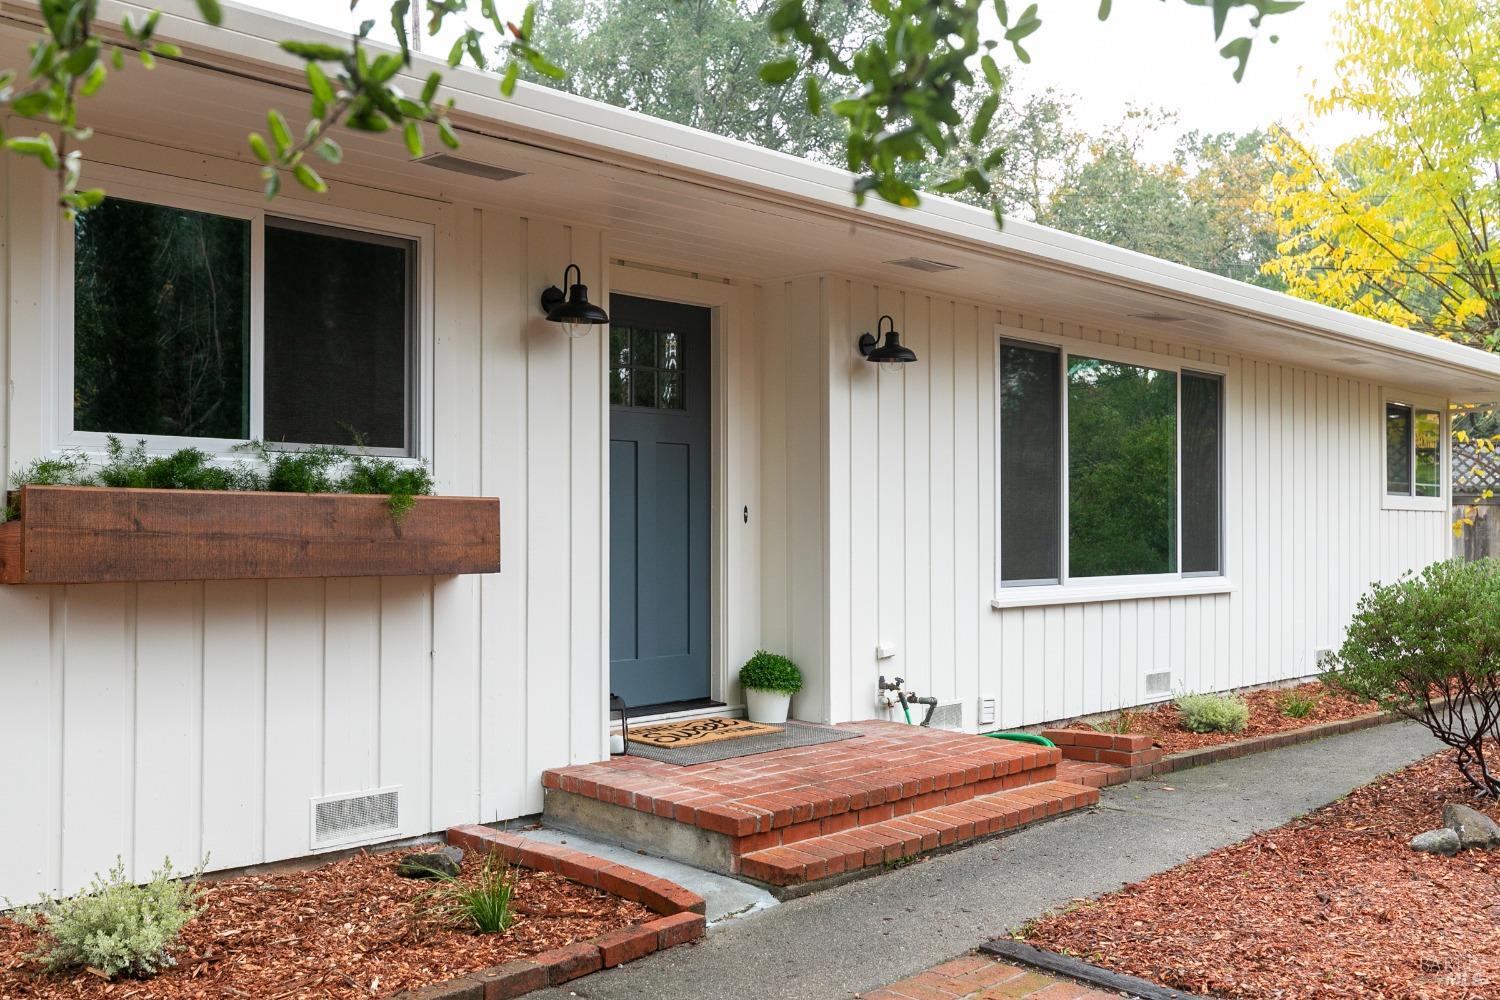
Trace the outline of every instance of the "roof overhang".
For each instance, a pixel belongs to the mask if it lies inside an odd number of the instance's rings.
[[[842,274],[859,281],[924,290],[1035,317],[1295,364],[1334,374],[1433,392],[1466,401],[1500,399],[1500,357],[1173,263],[1011,219],[1000,230],[985,210],[928,195],[918,208],[902,209],[876,201],[854,206],[848,172],[541,87],[520,84],[511,100],[500,96],[496,77],[418,54],[402,85],[416,91],[430,71],[441,68],[466,140],[460,156],[519,176],[506,180],[468,176],[412,162],[396,137],[342,136],[350,156],[330,177],[434,198],[503,205],[603,228],[616,257],[757,282],[803,273]],[[90,103],[89,120],[108,132],[237,157],[254,171],[243,141],[271,103],[293,112],[304,106],[302,64],[277,45],[283,37],[343,41],[337,32],[227,2],[219,29],[200,22],[193,0],[162,0],[149,4],[104,0],[99,11],[107,24],[156,6],[164,11],[157,34],[184,47],[184,63],[119,75]],[[22,51],[35,12],[11,6],[3,42],[6,53]],[[911,256],[955,266],[930,274],[891,263]]]

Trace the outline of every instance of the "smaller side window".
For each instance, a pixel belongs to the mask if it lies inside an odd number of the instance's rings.
[[[1385,432],[1386,492],[1388,496],[1430,498],[1440,498],[1442,494],[1442,414],[1436,410],[1417,407],[1402,403],[1388,402],[1385,407]]]
[[[1412,477],[1411,473],[1412,421],[1411,407],[1395,403],[1387,403],[1385,416],[1386,456],[1386,490],[1388,495],[1399,496],[1409,496],[1411,492]]]

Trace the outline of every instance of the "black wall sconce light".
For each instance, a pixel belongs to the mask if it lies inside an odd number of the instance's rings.
[[[561,324],[570,338],[578,338],[586,336],[591,326],[609,323],[609,316],[604,310],[588,301],[588,288],[581,283],[581,271],[576,264],[569,264],[565,270],[564,284],[569,289],[566,293],[556,286],[551,286],[542,292],[541,302],[547,321]],[[577,282],[569,283],[569,274],[576,274]]]
[[[901,366],[919,360],[914,352],[900,343],[899,334],[895,329],[893,317],[883,314],[878,322],[876,334],[866,333],[861,336],[858,342],[860,352],[868,362],[881,364],[884,371],[901,372]],[[880,343],[877,335],[884,332],[884,343]],[[889,329],[884,328],[889,323]]]

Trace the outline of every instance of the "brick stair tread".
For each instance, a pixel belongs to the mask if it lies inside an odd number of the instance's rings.
[[[850,724],[869,738],[782,751],[711,764],[679,767],[633,757],[615,758],[608,762],[547,770],[542,776],[545,788],[596,799],[738,838],[813,823],[838,814],[929,796],[962,786],[983,787],[982,795],[999,790],[999,784],[1021,786],[1053,780],[1062,755],[1056,750],[939,731],[923,730],[877,723]]]
[[[1058,779],[978,796],[957,804],[937,806],[880,822],[744,854],[740,859],[740,875],[776,886],[788,886],[812,882],[862,868],[887,864],[951,845],[1013,829],[1031,822],[1098,803],[1098,789]]]

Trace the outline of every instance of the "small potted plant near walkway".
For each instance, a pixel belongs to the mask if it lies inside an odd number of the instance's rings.
[[[800,669],[787,657],[759,649],[740,670],[739,678],[746,697],[748,715],[751,722],[782,726],[787,720],[791,697],[802,688],[803,678]]]

